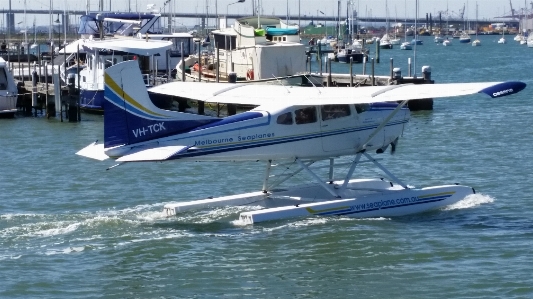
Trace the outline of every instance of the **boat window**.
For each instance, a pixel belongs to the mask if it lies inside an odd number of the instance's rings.
[[[230,36],[226,35],[214,34],[214,43],[216,46],[217,44],[219,49],[229,50],[233,50],[236,49],[236,36]]]
[[[105,68],[107,68],[111,66],[116,64],[117,62],[117,58],[113,58],[112,60],[110,59],[106,59],[105,62]]]
[[[321,107],[321,111],[322,119],[323,121],[327,120],[340,118],[350,116],[350,113],[351,114],[349,105],[324,105]]]
[[[291,112],[287,112],[287,113],[282,114],[277,117],[277,124],[288,125],[292,125],[293,123],[292,114]]]
[[[181,49],[181,43],[183,43],[183,56],[186,57],[190,55],[191,53],[191,48],[192,38],[186,37],[175,37],[171,38],[166,38],[163,40],[169,40],[173,43],[170,49],[169,56],[172,57],[180,57],[182,56]]]
[[[316,108],[314,107],[306,107],[304,108],[295,110],[295,120],[296,124],[302,124],[313,123],[317,121],[317,115]]]
[[[4,68],[0,68],[0,90],[6,90],[7,88],[7,76]]]
[[[355,104],[355,108],[358,114],[362,113],[363,112],[368,111],[370,108],[370,104]]]

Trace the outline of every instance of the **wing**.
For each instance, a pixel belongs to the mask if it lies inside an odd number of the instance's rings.
[[[262,85],[219,83],[183,82],[175,82],[154,87],[149,90],[151,92],[202,101],[232,104],[253,105],[261,105],[277,103],[288,105],[352,104],[422,99],[430,98],[437,99],[480,93],[484,93],[494,98],[517,93],[526,87],[525,83],[517,81],[504,82],[457,83],[439,84],[425,84],[415,85],[411,84],[354,88],[337,88],[333,87],[327,88],[272,85]]]

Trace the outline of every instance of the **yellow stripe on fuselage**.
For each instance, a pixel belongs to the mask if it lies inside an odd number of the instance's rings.
[[[455,191],[451,191],[449,192],[445,192],[434,194],[425,195],[421,196],[417,196],[420,198],[424,198],[437,196],[450,195],[456,194],[455,193]]]

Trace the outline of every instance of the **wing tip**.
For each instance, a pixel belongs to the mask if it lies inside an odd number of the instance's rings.
[[[478,92],[480,93],[484,93],[488,95],[493,98],[497,98],[517,93],[523,90],[527,85],[526,83],[519,81],[509,81],[505,82],[499,83],[483,89]]]

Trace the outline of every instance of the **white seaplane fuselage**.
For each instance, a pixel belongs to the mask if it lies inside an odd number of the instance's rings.
[[[178,159],[200,161],[212,161],[277,160],[282,159],[332,157],[346,155],[354,155],[380,123],[395,108],[395,104],[376,104],[347,105],[295,106],[284,108],[261,106],[245,112],[219,120],[184,133],[135,144],[136,149],[148,148],[162,143],[168,146],[187,146],[188,150],[171,158]],[[403,108],[366,146],[366,150],[374,150],[386,147],[400,136],[409,118],[409,109]],[[166,130],[165,120],[152,125],[130,128],[133,138],[142,138]],[[106,154],[112,157],[121,157],[131,151],[131,144],[107,149]],[[311,119],[301,121],[298,114],[303,111],[309,112]]]

